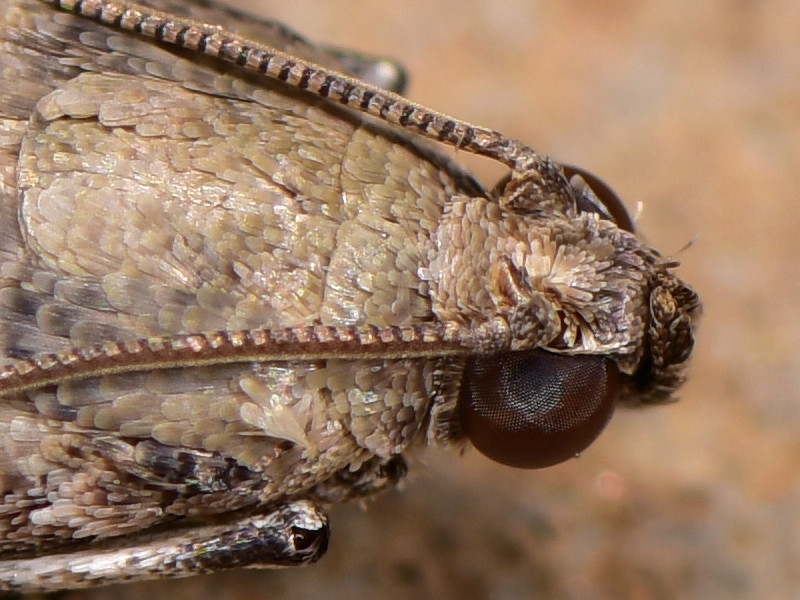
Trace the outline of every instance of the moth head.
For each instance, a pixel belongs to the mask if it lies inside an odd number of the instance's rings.
[[[648,287],[646,329],[642,339],[641,350],[635,354],[635,363],[627,368],[627,376],[623,378],[621,401],[630,404],[652,404],[671,400],[675,391],[684,383],[686,366],[694,344],[694,329],[700,314],[700,303],[697,294],[672,273],[672,269],[678,266],[677,262],[663,260],[656,250],[644,247],[641,252],[647,259]],[[609,186],[595,175],[578,167],[564,166],[563,170],[575,197],[578,208],[584,212],[595,212],[616,224],[621,229],[635,235],[633,222],[621,200]]]
[[[621,400],[629,404],[653,404],[671,401],[675,391],[684,383],[687,364],[694,346],[694,331],[701,312],[701,306],[697,294],[670,271],[665,268],[655,272],[649,296],[649,315],[644,352],[632,374],[626,378]]]
[[[497,306],[508,308],[504,316],[512,335],[511,351],[469,358],[459,392],[459,426],[478,450],[498,462],[520,468],[548,467],[576,456],[591,444],[607,424],[616,405],[666,402],[683,382],[688,358],[693,346],[693,331],[700,310],[697,295],[670,271],[676,264],[663,260],[657,252],[643,245],[633,232],[633,222],[617,197],[599,178],[573,167],[563,169],[568,192],[538,193],[550,203],[546,227],[535,228],[529,240],[530,256],[521,254],[496,262],[489,276],[491,290]],[[524,216],[527,207],[518,200],[505,202],[508,209]],[[541,206],[529,212],[536,223]]]

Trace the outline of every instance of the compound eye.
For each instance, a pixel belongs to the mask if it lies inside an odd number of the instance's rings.
[[[613,221],[618,227],[634,234],[634,223],[621,200],[613,190],[601,179],[595,175],[581,168],[570,165],[562,165],[565,176],[572,184],[574,175],[580,177],[588,188],[589,194],[585,194],[583,198],[583,205],[579,208],[593,212],[597,212]]]
[[[594,441],[610,419],[619,389],[619,373],[614,362],[604,357],[580,355],[575,356],[559,355],[538,349],[488,357],[473,358],[468,361],[460,393],[460,407],[462,427],[474,446],[486,456],[500,463],[519,468],[540,468],[554,465],[576,456]]]

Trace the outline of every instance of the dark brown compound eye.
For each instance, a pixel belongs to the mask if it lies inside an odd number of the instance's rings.
[[[460,406],[462,426],[472,443],[481,453],[500,463],[519,468],[539,468],[554,465],[576,456],[594,441],[610,419],[619,389],[619,374],[614,362],[601,356],[559,355],[538,349],[488,357],[471,358],[467,364],[460,394]]]
[[[609,218],[620,228],[634,234],[634,224],[624,204],[612,188],[601,179],[592,173],[581,168],[570,165],[562,165],[565,176],[570,180],[576,175],[580,177],[590,189],[602,206],[581,206],[582,209],[597,212]]]

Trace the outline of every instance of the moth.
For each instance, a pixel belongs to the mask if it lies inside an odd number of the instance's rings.
[[[602,430],[616,406],[664,403],[683,382],[700,307],[696,294],[673,273],[677,264],[640,241],[622,204],[603,182],[579,168],[561,165],[515,140],[426,109],[399,96],[403,73],[387,63],[315,47],[284,27],[214,6],[179,6],[160,0],[151,7],[100,0],[2,0],[0,107],[0,589],[41,591],[248,567],[296,566],[320,559],[329,540],[325,506],[374,494],[395,484],[406,472],[403,455],[417,445],[471,445],[501,463],[526,469],[556,464],[584,450]],[[510,173],[487,190],[446,151],[430,141],[501,161]]]

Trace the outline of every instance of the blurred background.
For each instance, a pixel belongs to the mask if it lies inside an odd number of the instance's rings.
[[[337,507],[331,511],[333,538],[326,559],[307,569],[278,572],[243,572],[164,583],[121,586],[68,595],[72,597],[273,598],[370,598],[547,599],[800,598],[800,357],[800,174],[800,3],[793,1],[695,0],[596,2],[526,0],[392,1],[312,0],[241,2],[239,7],[284,21],[310,39],[395,58],[405,64],[411,77],[408,96],[428,106],[524,140],[541,152],[589,169],[611,183],[632,211],[644,203],[638,226],[655,248],[682,261],[681,276],[699,291],[705,307],[690,378],[677,404],[651,410],[618,413],[604,434],[581,458],[544,471],[522,472],[498,466],[472,451],[463,456],[442,450],[418,453],[402,490],[390,492],[367,504]],[[474,169],[490,186],[501,173],[480,160]]]

